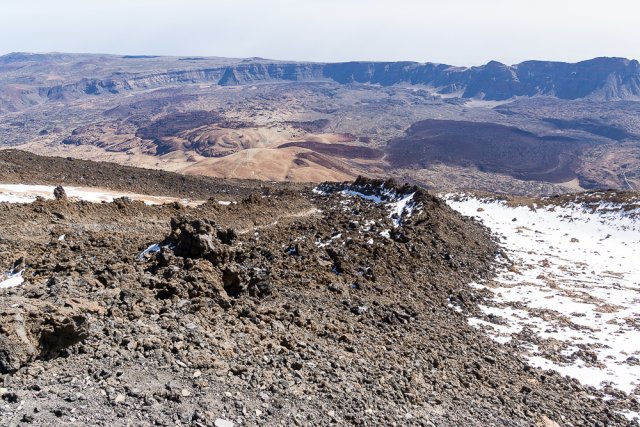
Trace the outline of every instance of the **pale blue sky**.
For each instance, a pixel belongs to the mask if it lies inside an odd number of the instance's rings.
[[[205,55],[235,57],[257,56],[276,59],[312,61],[381,60],[405,60],[441,62],[457,65],[475,65],[495,59],[509,64],[531,59],[575,61],[600,56],[621,56],[640,59],[640,0],[283,0],[0,0],[0,55],[13,51],[185,55]]]

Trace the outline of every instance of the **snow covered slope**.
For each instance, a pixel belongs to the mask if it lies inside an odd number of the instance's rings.
[[[640,395],[640,198],[627,194],[623,200],[614,193],[601,192],[586,195],[514,202],[452,194],[444,196],[448,204],[457,211],[480,220],[497,235],[510,263],[503,259],[494,282],[474,283],[474,287],[490,290],[493,296],[481,306],[481,313],[469,319],[470,323],[485,331],[496,340],[514,346],[522,351],[532,365],[546,369],[552,369],[612,394],[618,389],[630,394]]]

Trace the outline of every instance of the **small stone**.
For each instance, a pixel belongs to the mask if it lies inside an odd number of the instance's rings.
[[[147,396],[144,401],[144,405],[147,406],[153,406],[159,403],[158,402],[158,401],[152,397],[151,396]]]
[[[489,355],[485,355],[487,356],[484,356],[484,360],[488,362],[489,363],[494,364],[496,363],[496,359],[493,357]]]
[[[367,312],[368,308],[367,306],[353,306],[355,307],[351,307],[350,311],[354,314],[359,315],[361,315]]]
[[[217,427],[234,427],[234,423],[230,421],[223,419],[222,419],[219,418],[214,421],[214,426]]]
[[[191,392],[190,391],[186,389],[182,389],[181,391],[181,395],[184,397],[188,397],[191,396]]]
[[[124,403],[126,399],[125,395],[121,394],[118,394],[115,399],[115,403]]]
[[[1,395],[2,399],[9,403],[18,403],[19,399],[19,396],[14,392],[3,392],[5,393],[1,393]]]
[[[198,370],[193,373],[193,378],[198,378],[202,375],[201,371]]]
[[[67,199],[67,195],[65,190],[64,189],[61,185],[59,185],[54,189],[53,194],[55,199],[58,200],[65,200]]]
[[[59,418],[68,414],[69,413],[69,409],[65,407],[59,407],[61,408],[56,408],[52,411],[55,416]]]
[[[134,397],[138,397],[142,396],[142,392],[140,389],[136,388],[132,388],[128,390],[128,395]]]

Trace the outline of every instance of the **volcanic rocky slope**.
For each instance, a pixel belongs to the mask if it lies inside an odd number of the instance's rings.
[[[124,199],[101,204],[60,200],[21,205],[0,204],[0,264],[5,270],[23,271],[24,284],[0,291],[2,398],[2,425],[90,424],[95,425],[220,425],[222,419],[241,425],[453,425],[628,425],[616,411],[624,400],[600,400],[597,392],[551,372],[538,371],[521,362],[508,346],[497,344],[467,325],[466,318],[449,307],[451,301],[473,308],[475,297],[467,282],[490,276],[497,249],[484,227],[459,215],[435,197],[416,187],[361,179],[357,182],[291,190],[256,186],[253,194],[225,207],[216,201],[245,192],[224,181],[210,201],[194,209],[177,205],[150,206]]]
[[[148,194],[155,194],[199,200],[205,200],[216,195],[224,200],[234,200],[249,196],[254,192],[299,188],[298,184],[282,183],[275,185],[265,182],[246,180],[233,180],[233,186],[223,180],[213,178],[183,175],[157,170],[130,167],[106,162],[98,162],[69,158],[39,156],[28,152],[11,150],[0,150],[0,182],[4,184],[18,184],[34,182],[35,176],[39,184],[97,187],[118,191]]]
[[[409,129],[404,137],[391,141],[388,147],[390,164],[395,167],[424,166],[436,162],[462,166],[475,165],[480,171],[497,172],[509,175],[519,179],[553,182],[566,182],[575,179],[578,162],[578,152],[587,144],[571,138],[549,136],[543,137],[515,128],[496,124],[441,120],[426,120],[415,124]]]

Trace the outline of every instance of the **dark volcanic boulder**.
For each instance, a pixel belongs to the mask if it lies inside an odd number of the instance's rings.
[[[218,271],[217,276],[211,283],[217,287],[220,282],[226,294],[231,297],[237,297],[247,292],[252,296],[263,297],[271,293],[271,282],[269,262],[263,253],[246,252],[240,245],[234,245],[237,235],[234,229],[224,229],[215,224],[211,219],[173,218],[171,222],[172,231],[166,241],[168,246],[173,248],[173,255],[164,250],[158,258],[159,266],[164,267],[171,265],[183,265],[174,260],[175,256],[188,260],[190,265],[209,263]],[[162,295],[175,293],[171,291]]]
[[[8,298],[0,309],[0,352],[0,372],[4,373],[13,372],[37,358],[50,359],[57,357],[68,348],[86,339],[89,335],[89,318],[77,308],[61,308],[53,305],[36,302],[32,303],[25,300]]]
[[[172,231],[168,239],[175,246],[174,253],[178,256],[189,258],[208,258],[217,263],[223,261],[220,257],[222,254],[228,252],[222,245],[228,246],[234,241],[236,234],[234,230],[230,229],[224,230],[216,225],[212,220],[204,219],[172,218],[171,223]]]
[[[54,198],[57,200],[65,200],[67,199],[67,195],[65,190],[64,189],[61,185],[59,185],[53,190]]]

